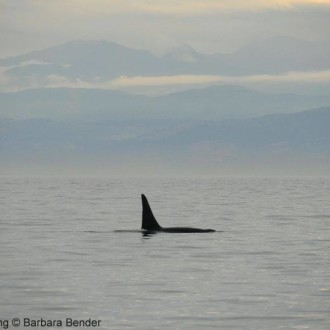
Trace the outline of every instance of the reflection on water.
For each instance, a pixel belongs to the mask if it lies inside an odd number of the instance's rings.
[[[100,329],[166,329],[170,328],[191,329],[217,328],[230,329],[328,329],[330,325],[329,311],[330,301],[329,261],[330,241],[330,178],[267,178],[167,179],[115,179],[105,178],[45,179],[2,178],[0,188],[0,228],[2,237],[0,241],[0,300],[1,319],[24,318],[64,319],[69,318],[102,320]],[[141,193],[146,193],[152,205],[156,218],[166,227],[184,226],[213,228],[224,232],[196,234],[141,233]]]

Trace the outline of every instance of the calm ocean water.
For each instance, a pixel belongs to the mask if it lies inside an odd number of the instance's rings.
[[[126,178],[0,178],[0,321],[3,329],[5,320],[12,322],[13,318],[37,320],[62,320],[64,329],[66,318],[81,320],[93,319],[101,321],[99,329],[330,329],[330,178],[164,178],[160,179]],[[161,233],[146,237],[137,232],[114,232],[125,229],[139,229],[141,224],[141,193],[146,194],[156,217],[162,226],[192,226],[216,229],[223,232],[200,234],[177,234]]]

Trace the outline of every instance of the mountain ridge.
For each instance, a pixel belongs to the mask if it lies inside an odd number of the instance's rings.
[[[50,152],[53,148],[66,150],[72,148],[78,152],[101,151],[110,155],[114,153],[141,152],[141,155],[150,152],[158,154],[163,152],[171,154],[171,151],[176,150],[184,154],[192,148],[202,148],[206,146],[213,150],[225,147],[235,150],[240,154],[269,151],[274,152],[281,151],[320,152],[330,157],[330,133],[329,129],[330,121],[330,107],[323,107],[289,114],[273,114],[246,119],[229,119],[216,121],[208,120],[148,120],[118,120],[94,122],[67,122],[45,119],[30,119],[20,120],[0,118],[0,143],[2,152],[10,153],[21,148],[26,152],[31,148],[35,151],[46,150]]]
[[[72,120],[87,120],[91,121],[115,119],[190,119],[203,120],[212,119],[217,120],[227,118],[245,118],[269,113],[292,112],[313,108],[330,105],[330,96],[314,96],[290,94],[273,94],[260,92],[248,88],[232,85],[222,85],[174,93],[166,95],[151,97],[140,95],[133,95],[120,91],[97,89],[43,88],[7,93],[0,93],[0,116],[11,118],[42,118]]]
[[[290,71],[322,70],[330,69],[330,39],[326,42],[311,42],[288,37],[273,37],[250,42],[236,51],[229,53],[204,54],[197,51],[188,45],[184,44],[162,56],[157,56],[146,50],[141,50],[121,45],[115,42],[104,40],[75,40],[43,49],[30,52],[21,55],[0,59],[0,66],[8,66],[19,65],[25,62],[35,60],[52,64],[77,66],[81,69],[88,63],[93,64],[95,70],[100,63],[110,65],[111,71],[104,67],[104,74],[111,76],[145,74],[241,74],[247,74],[278,73]],[[95,72],[102,73],[99,69]]]

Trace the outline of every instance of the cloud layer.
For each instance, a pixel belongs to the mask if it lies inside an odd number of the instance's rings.
[[[100,14],[139,13],[155,13],[165,15],[202,15],[206,13],[212,13],[215,11],[228,11],[236,10],[240,11],[245,10],[253,11],[262,9],[273,8],[289,8],[300,5],[325,5],[330,4],[330,0],[243,0],[221,0],[155,0],[151,1],[147,0],[96,0],[92,1],[88,0],[45,0],[27,0],[21,1],[1,0],[0,3],[6,10],[19,10],[19,8],[34,10],[40,9],[52,12],[56,14],[61,13],[81,14],[90,15],[95,13]]]
[[[255,0],[240,1],[236,0],[156,0],[152,1],[142,0],[97,0],[93,1],[85,0],[16,0],[0,0],[0,41],[2,46],[0,50],[0,57],[4,57],[43,48],[75,39],[106,39],[137,48],[145,48],[155,52],[165,51],[178,43],[187,43],[202,52],[225,52],[237,49],[251,40],[277,35],[287,35],[299,38],[316,39],[329,38],[328,33],[330,29],[330,1],[324,0],[271,0],[267,1]]]
[[[275,85],[287,86],[288,85],[304,85],[308,86],[320,84],[330,84],[330,70],[324,71],[296,72],[290,72],[279,75],[268,75],[264,74],[260,75],[240,76],[201,75],[184,75],[162,76],[122,76],[115,79],[105,81],[103,80],[86,81],[81,79],[70,79],[64,76],[56,75],[48,75],[44,80],[30,79],[23,84],[21,79],[18,81],[5,75],[5,73],[0,71],[0,92],[11,92],[34,88],[58,88],[62,87],[73,88],[101,89],[134,91],[140,88],[148,94],[157,93],[158,90],[169,91],[179,89],[188,89],[194,87],[201,87],[213,85],[224,84],[240,85],[255,88],[262,87],[267,89],[267,85],[270,89]]]

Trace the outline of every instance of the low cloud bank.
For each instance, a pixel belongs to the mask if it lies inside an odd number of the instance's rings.
[[[49,75],[46,77],[29,77],[25,79],[19,79],[6,75],[4,68],[0,72],[0,92],[13,92],[35,88],[76,88],[120,90],[128,91],[141,88],[152,93],[153,89],[166,88],[181,88],[199,87],[222,84],[227,84],[240,85],[248,87],[264,87],[276,85],[286,85],[290,86],[299,85],[306,85],[325,84],[330,83],[330,70],[322,71],[290,72],[279,75],[270,75],[264,74],[260,75],[240,76],[201,75],[184,75],[162,76],[121,76],[114,79],[106,81],[96,77],[94,80],[71,79],[65,76],[55,75]]]

